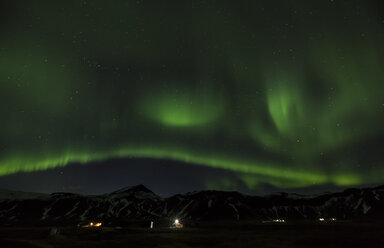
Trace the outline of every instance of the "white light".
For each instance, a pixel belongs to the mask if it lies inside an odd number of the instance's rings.
[[[285,222],[285,220],[283,219],[277,219],[273,220],[273,222]]]
[[[319,218],[319,221],[324,221],[326,219],[322,218]]]
[[[175,224],[179,224],[179,220],[177,219],[175,219]]]

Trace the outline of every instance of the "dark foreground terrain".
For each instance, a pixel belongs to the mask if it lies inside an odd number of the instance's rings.
[[[229,222],[225,223],[206,223],[200,227],[177,229],[170,229],[166,228],[154,229],[135,228],[123,229],[110,227],[94,228],[58,227],[59,234],[49,234],[56,228],[42,227],[0,227],[0,247],[10,248],[15,247],[23,247],[27,248],[38,247],[112,247],[261,247],[266,248],[271,247],[325,247],[329,248],[336,247],[362,247],[367,248],[384,247],[384,224],[379,222],[345,222],[323,223],[304,222],[298,223],[250,223]]]

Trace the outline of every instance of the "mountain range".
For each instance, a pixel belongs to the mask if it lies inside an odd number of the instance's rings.
[[[112,193],[100,195],[84,195],[69,193],[57,193],[47,194],[20,192],[16,191],[0,190],[0,225],[35,224],[75,224],[95,220],[107,223],[114,223],[126,221],[172,220],[176,218],[187,221],[245,220],[270,221],[277,219],[292,220],[309,220],[337,218],[339,220],[364,219],[384,219],[384,186],[363,189],[353,188],[335,193],[326,193],[312,196],[284,193],[280,193],[264,196],[251,196],[236,192],[206,190],[174,195],[167,198],[163,198],[155,194],[143,185],[139,185],[121,189]]]

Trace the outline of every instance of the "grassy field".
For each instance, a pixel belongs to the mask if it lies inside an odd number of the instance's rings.
[[[265,248],[300,247],[320,247],[335,248],[345,247],[384,248],[384,223],[377,222],[373,223],[363,222],[311,223],[272,223],[268,224],[254,223],[230,223],[206,223],[198,227],[175,230],[167,228],[151,229],[138,228],[120,229],[109,227],[91,229],[87,228],[63,227],[58,228],[59,234],[50,236],[50,227],[0,227],[0,247],[9,248],[18,247],[33,248],[40,247],[44,248],[55,247],[105,247],[109,248],[118,247],[238,247],[261,247]]]

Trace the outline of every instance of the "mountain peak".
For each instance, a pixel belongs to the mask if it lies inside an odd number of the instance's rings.
[[[116,191],[112,192],[111,194],[131,193],[137,192],[141,192],[154,194],[154,193],[142,184],[139,184],[139,185],[127,187],[125,187]]]
[[[55,225],[61,221],[68,222],[76,222],[97,218],[113,221],[121,219],[128,220],[142,220],[167,219],[176,217],[188,220],[255,220],[260,221],[281,218],[293,220],[307,220],[318,221],[319,218],[358,219],[362,218],[380,220],[384,219],[383,209],[384,199],[384,189],[371,188],[359,189],[358,194],[353,190],[316,196],[304,196],[296,194],[278,193],[274,195],[265,197],[257,196],[249,196],[236,192],[214,191],[198,191],[190,193],[177,195],[167,198],[160,198],[142,184],[134,186],[123,188],[110,194],[106,194],[99,196],[82,196],[63,193],[54,194],[43,198],[31,193],[24,193],[21,198],[15,192],[7,193],[0,200],[2,214],[1,219],[2,223],[27,223],[32,220],[37,222],[46,221]]]

